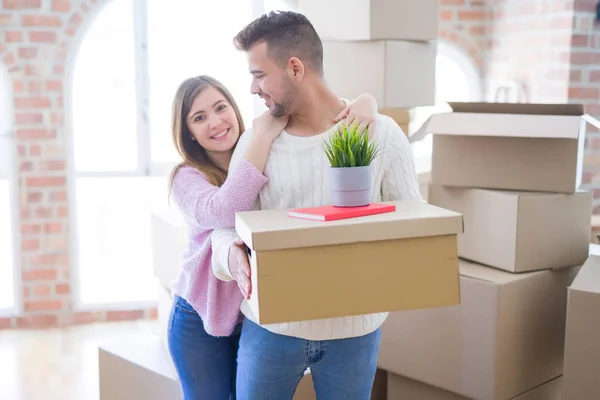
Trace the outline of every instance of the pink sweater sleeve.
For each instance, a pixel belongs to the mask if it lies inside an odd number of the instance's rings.
[[[182,167],[175,176],[172,187],[172,197],[177,206],[186,218],[194,222],[203,229],[221,229],[234,227],[235,213],[252,210],[258,195],[263,185],[267,182],[267,178],[250,163],[243,158],[232,171],[230,170],[226,181],[220,188],[211,184],[203,173],[192,167]]]

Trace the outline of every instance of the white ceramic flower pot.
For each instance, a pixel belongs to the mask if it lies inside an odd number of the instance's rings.
[[[332,200],[333,206],[344,207],[348,207],[365,206],[371,204],[372,184],[372,168],[370,164],[369,166],[339,168],[329,167],[329,174]]]

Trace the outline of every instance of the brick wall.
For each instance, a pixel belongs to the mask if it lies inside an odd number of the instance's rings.
[[[496,85],[502,85],[504,79],[526,85],[529,102],[566,102],[568,97],[569,60],[573,18],[572,6],[569,1],[559,0],[535,0],[531,1],[515,0],[489,0],[489,18],[487,52],[485,70],[487,93],[488,100],[494,97]]]
[[[68,54],[74,50],[77,34],[81,31],[82,23],[90,18],[98,7],[95,0],[3,0],[0,12],[0,57],[9,70],[14,94],[14,114],[16,143],[18,150],[18,199],[20,212],[18,237],[21,253],[16,255],[22,269],[21,273],[24,314],[20,317],[0,319],[0,327],[39,327],[105,320],[128,319],[155,316],[155,310],[138,310],[88,313],[74,311],[71,278],[72,261],[69,257],[69,218],[67,154],[69,132],[65,131],[63,102],[66,83],[71,78],[65,75],[65,64]]]
[[[477,66],[481,69],[483,69],[485,54],[488,11],[484,0],[439,0],[440,7],[439,38],[450,41],[469,54]]]

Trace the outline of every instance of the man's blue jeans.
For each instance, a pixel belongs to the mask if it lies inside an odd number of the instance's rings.
[[[182,298],[176,295],[171,312],[168,329],[168,347],[181,384],[184,400],[222,400],[235,399],[235,387],[236,359],[240,333],[239,328],[229,337],[213,337],[206,332],[201,318],[195,310]]]
[[[380,329],[370,334],[360,337],[336,340],[312,341],[276,334],[269,331],[246,319],[243,324],[238,355],[237,388],[237,400],[291,400],[296,388],[306,369],[310,368],[317,398],[331,400],[369,400],[377,367],[377,361],[381,335]]]

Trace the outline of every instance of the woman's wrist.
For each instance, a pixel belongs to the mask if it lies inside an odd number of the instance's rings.
[[[274,139],[265,135],[257,134],[255,131],[251,141],[252,142],[261,146],[270,146],[272,143]]]

